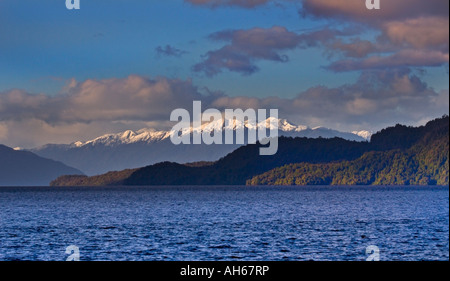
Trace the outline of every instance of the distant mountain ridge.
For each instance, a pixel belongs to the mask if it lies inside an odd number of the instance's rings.
[[[185,163],[203,161],[215,161],[242,146],[237,144],[218,145],[214,144],[210,145],[173,145],[170,139],[170,131],[160,131],[152,129],[142,129],[137,131],[128,130],[117,134],[107,134],[91,140],[83,142],[78,141],[70,144],[50,144],[30,150],[32,152],[44,157],[60,161],[76,168],[88,175],[96,175],[112,171],[137,168],[166,161],[180,163]],[[357,141],[366,141],[366,138],[353,133],[347,133],[321,127],[313,128],[295,125],[285,119],[277,119],[279,134],[283,136],[317,138],[332,138],[337,137]],[[224,130],[230,130],[234,131],[238,128],[243,128],[248,134],[248,130],[256,130],[256,126],[265,126],[265,121],[253,126],[247,122],[225,121],[205,123],[201,127],[193,128],[187,133],[192,135],[211,131],[215,128],[220,127]]]
[[[170,162],[159,163],[131,171],[124,176],[119,172],[96,177],[76,176],[61,177],[52,182],[53,186],[72,185],[213,185],[273,184],[277,185],[294,184],[308,185],[315,184],[417,184],[422,185],[437,184],[448,185],[448,127],[449,117],[445,116],[429,122],[426,126],[410,127],[399,125],[385,129],[373,135],[370,142],[362,142],[350,141],[339,138],[326,139],[322,138],[318,139],[279,137],[279,152],[272,156],[260,156],[258,152],[260,144],[250,144],[239,148],[214,163],[203,163],[187,165]]]
[[[114,134],[106,134],[91,140],[83,142],[79,141],[66,145],[62,145],[60,146],[73,147],[78,147],[77,148],[90,145],[97,145],[101,144],[107,146],[115,146],[124,144],[128,144],[144,142],[149,143],[158,142],[170,138],[170,131],[150,129],[141,129],[136,131],[130,130]],[[340,137],[345,139],[358,141],[369,140],[371,136],[370,131],[354,131],[351,133],[342,132],[322,127],[311,128],[307,126],[299,125],[295,125],[284,119],[277,119],[278,127],[281,133],[284,135],[291,133],[292,134],[303,132],[298,137],[321,137],[325,138],[336,137]],[[269,121],[270,118],[253,127],[247,122],[242,123],[234,121],[231,125],[227,125],[226,121],[207,123],[197,128],[191,128],[190,133],[212,132],[214,128],[219,126],[223,128],[223,130],[236,130],[237,128],[256,129],[256,126],[265,126],[264,123]],[[42,148],[49,146],[45,144]]]
[[[50,182],[61,175],[72,174],[84,175],[81,171],[70,167],[60,162],[40,157],[30,152],[24,151],[17,151],[4,145],[0,145],[0,186],[48,186]]]

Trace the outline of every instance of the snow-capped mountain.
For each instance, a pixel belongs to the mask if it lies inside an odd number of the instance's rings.
[[[215,130],[220,130],[224,131],[229,130],[234,131],[238,129],[253,130],[260,128],[275,128],[271,125],[276,122],[280,135],[297,135],[303,137],[322,137],[326,138],[335,137],[340,137],[351,140],[361,141],[370,138],[371,133],[367,131],[354,132],[350,133],[345,133],[321,127],[310,128],[302,125],[294,125],[285,119],[279,119],[273,120],[272,117],[264,121],[257,124],[252,124],[247,121],[243,122],[236,120],[224,120],[206,123],[198,127],[193,127],[183,134],[191,134],[207,132],[212,132]],[[114,146],[126,144],[141,143],[145,143],[149,144],[159,142],[169,138],[172,132],[168,131],[160,131],[153,129],[142,129],[137,131],[129,130],[115,134],[107,134],[85,142],[78,141],[70,144],[71,147],[96,146],[94,145]]]
[[[88,175],[100,174],[110,171],[141,167],[164,161],[183,163],[199,161],[215,161],[238,148],[239,144],[185,145],[173,145],[170,139],[171,132],[151,129],[143,129],[136,131],[129,130],[115,134],[107,134],[88,141],[77,141],[70,144],[50,144],[30,150],[38,155],[65,163],[82,171]],[[186,133],[192,135],[204,132],[211,132],[215,129],[230,130],[234,132],[238,129],[244,129],[247,133],[258,128],[270,128],[271,124],[277,123],[280,136],[304,137],[315,138],[321,137],[326,138],[338,137],[356,141],[365,141],[364,137],[358,134],[341,132],[321,127],[313,128],[295,125],[284,119],[269,119],[258,124],[253,124],[246,121],[242,122],[235,120],[222,120],[205,123],[198,127],[192,127]]]
[[[98,145],[113,146],[143,142],[148,143],[152,143],[161,141],[170,137],[170,131],[157,131],[153,129],[142,129],[137,131],[127,130],[127,131],[115,134],[107,134],[85,142],[78,141],[71,144],[72,147],[81,147],[89,145],[93,146]]]
[[[361,137],[367,140],[370,140],[372,135],[373,135],[373,133],[369,131],[365,130],[361,130],[363,131],[353,131],[352,133]]]

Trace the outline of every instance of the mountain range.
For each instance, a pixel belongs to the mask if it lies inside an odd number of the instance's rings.
[[[201,161],[216,161],[242,146],[238,144],[224,144],[174,145],[170,139],[170,131],[163,131],[151,129],[142,129],[137,131],[128,130],[120,133],[104,135],[89,141],[77,141],[70,144],[49,144],[29,150],[40,156],[62,162],[78,169],[90,176],[101,174],[111,171],[117,171],[137,168],[166,161],[182,164]],[[279,135],[283,136],[315,138],[332,138],[337,137],[349,140],[362,142],[370,139],[371,133],[367,131],[362,131],[347,133],[321,127],[313,128],[295,125],[284,119],[277,119]],[[204,132],[208,132],[217,127],[221,127],[223,131],[231,130],[235,132],[237,128],[243,128],[248,135],[249,130],[255,130],[255,127],[250,125],[246,122],[229,122],[224,119],[219,122],[208,122],[197,128],[192,128],[188,133],[192,136]]]
[[[278,154],[270,156],[260,156],[258,152],[261,144],[249,144],[241,147],[217,161],[186,164],[163,162],[137,169],[109,173],[95,177],[79,176],[63,176],[52,182],[53,186],[76,185],[241,185],[245,184],[256,185],[272,184],[279,185],[309,185],[320,184],[375,185],[408,184],[425,185],[448,185],[449,181],[448,147],[449,143],[449,116],[444,116],[419,127],[411,127],[400,125],[384,129],[373,135],[370,142],[351,141],[340,138],[304,138],[280,137]]]
[[[40,157],[30,152],[24,151],[17,151],[4,145],[0,145],[0,186],[48,186],[51,181],[60,176],[69,174],[78,175],[84,175],[81,171],[67,166],[60,162]]]

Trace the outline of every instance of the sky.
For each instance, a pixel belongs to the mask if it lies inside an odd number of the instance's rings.
[[[132,0],[80,0],[81,10],[67,10],[64,0],[0,0],[0,143],[10,146],[30,148],[48,143],[68,143],[87,140],[108,133],[145,128],[166,129],[171,128],[170,113],[175,108],[192,109],[192,100],[201,100],[204,108],[278,108],[280,116],[294,123],[313,127],[322,126],[343,131],[368,130],[373,132],[394,124],[420,125],[449,112],[449,0],[380,0],[380,10],[367,10],[364,0]]]

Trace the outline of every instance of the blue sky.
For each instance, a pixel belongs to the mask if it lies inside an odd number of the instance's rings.
[[[22,0],[20,1],[0,1],[1,21],[1,34],[3,43],[0,47],[0,61],[3,66],[0,72],[0,81],[1,89],[22,88],[30,92],[54,94],[60,90],[66,80],[73,78],[80,80],[92,78],[126,77],[131,74],[185,78],[192,78],[197,84],[224,91],[230,95],[271,96],[292,96],[303,90],[318,84],[336,86],[345,81],[354,81],[357,75],[353,72],[337,75],[320,68],[328,62],[321,49],[296,50],[287,52],[292,63],[286,64],[268,62],[260,72],[250,77],[242,77],[238,74],[226,72],[212,79],[191,71],[192,65],[199,61],[204,53],[220,45],[206,39],[208,35],[220,30],[259,27],[269,28],[275,25],[282,25],[290,30],[303,31],[319,29],[330,24],[326,21],[301,18],[298,13],[300,3],[290,3],[281,8],[271,5],[252,10],[235,8],[212,9],[196,7],[179,0],[164,1],[154,0],[108,1],[104,0],[82,1],[82,9],[75,11],[66,10],[64,1],[51,0],[33,1]],[[170,45],[190,52],[181,58],[159,58],[154,51],[156,47]]]
[[[171,101],[188,97],[204,99],[211,106],[273,106],[279,108],[281,116],[294,122],[312,126],[324,126],[347,131],[363,129],[374,131],[394,123],[422,124],[431,118],[448,113],[448,8],[448,1],[391,0],[383,3],[381,11],[368,11],[362,0],[337,1],[313,0],[169,0],[81,0],[81,10],[66,10],[65,0],[0,0],[0,143],[30,146],[51,142],[68,142],[85,139],[130,128],[167,126],[167,119],[174,106],[190,106]],[[110,112],[124,111],[122,98],[135,100],[146,92],[149,113],[116,115]],[[120,83],[130,86],[116,96],[117,104],[99,102],[100,97],[110,99],[102,91],[119,88]],[[78,107],[80,103],[94,100],[99,104],[92,104],[100,113],[93,116]],[[152,114],[154,103],[164,108],[167,114]],[[140,104],[129,103],[126,110],[139,113]],[[74,113],[69,119],[67,112]]]

